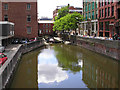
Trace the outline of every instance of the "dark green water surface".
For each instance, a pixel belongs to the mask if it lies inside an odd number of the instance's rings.
[[[11,88],[116,88],[120,87],[119,80],[119,66],[120,62],[102,55],[90,51],[77,46],[67,45],[59,44],[55,44],[57,45],[48,46],[44,48],[40,49],[38,49],[22,56],[21,61],[18,68],[16,73],[15,73],[13,81],[11,85]]]

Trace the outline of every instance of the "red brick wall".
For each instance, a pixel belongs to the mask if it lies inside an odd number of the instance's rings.
[[[115,32],[115,26],[114,25],[110,26],[109,27],[109,31],[105,31],[105,26],[106,28],[105,23],[107,21],[111,22],[108,24],[115,24],[116,20],[118,19],[117,6],[118,5],[117,2],[112,2],[114,3],[110,2],[110,4],[105,5],[105,1],[104,4],[104,5],[100,7],[100,3],[99,1],[98,12],[98,35],[99,37],[99,32],[103,32],[103,37],[105,37],[105,32],[109,32],[109,37],[112,37],[112,32]],[[100,28],[99,23],[102,22],[103,22],[103,31],[100,31],[99,28]],[[114,6],[114,14],[112,17],[112,6]],[[105,8],[107,8],[107,15],[105,18]],[[109,15],[111,16],[108,16],[108,7],[110,7],[110,10]],[[103,18],[102,15],[102,8],[104,10],[103,14]],[[101,17],[100,14],[100,9],[101,11]]]
[[[38,29],[37,14],[37,2],[29,2],[31,5],[31,10],[26,10],[26,8],[27,2],[9,2],[8,5],[8,10],[4,10],[4,6],[2,12],[2,18],[4,21],[4,15],[8,15],[8,21],[15,23],[15,37],[24,38],[22,37],[27,38],[37,37],[38,35]],[[33,29],[32,30],[31,34],[27,34],[27,26],[29,26]],[[27,22],[27,15],[31,15],[31,22]],[[2,7],[4,4],[5,3],[2,3]]]
[[[41,32],[40,36],[43,35],[52,35],[53,33],[53,25],[55,24],[51,23],[39,23],[38,25],[38,29],[42,31]],[[48,34],[46,31],[46,29],[51,31],[49,32],[48,30]],[[46,24],[48,24],[48,27],[46,27]],[[44,27],[42,26],[45,25]],[[49,26],[50,24],[50,28]]]

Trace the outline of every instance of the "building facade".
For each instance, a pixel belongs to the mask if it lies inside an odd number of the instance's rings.
[[[97,21],[98,22],[97,18],[98,14],[98,1],[96,0],[83,0],[83,14],[85,21],[81,22],[80,23],[80,28],[79,26],[80,31],[80,35],[93,35],[97,33],[98,30],[97,26],[98,27],[97,23],[98,25]]]
[[[78,7],[70,6],[68,3],[69,8],[67,9],[69,9],[69,13],[77,12],[81,14],[82,16],[82,8]],[[62,7],[66,7],[64,6],[57,6],[57,7],[53,12],[53,18],[55,21],[55,16],[59,15],[58,14],[58,10],[62,8]]]
[[[5,21],[0,21],[0,46],[6,46],[10,44],[11,44],[12,40],[12,39],[14,36],[14,23],[9,22]]]
[[[39,35],[38,33],[39,36],[48,35],[53,35],[54,31],[53,33],[53,24],[54,26],[53,22],[55,22],[49,19],[48,21],[48,19],[46,20],[43,19],[38,21],[38,25]]]
[[[31,0],[27,1],[25,0],[24,2],[20,1],[22,2],[0,2],[2,6],[1,8],[2,12],[2,14],[0,16],[1,16],[0,21],[6,21],[13,22],[15,24],[14,31],[14,36],[20,38],[30,38],[37,37],[38,35],[38,27],[37,12],[37,0]]]
[[[104,1],[100,1],[98,5],[98,36],[103,37],[111,37],[115,34],[113,33],[118,33],[116,34],[120,35],[120,24],[119,26],[120,18],[120,1],[116,0],[110,0],[112,1],[108,0],[102,0]]]

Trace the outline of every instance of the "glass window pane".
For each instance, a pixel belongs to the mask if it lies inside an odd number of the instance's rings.
[[[31,34],[31,27],[27,27],[27,34]]]

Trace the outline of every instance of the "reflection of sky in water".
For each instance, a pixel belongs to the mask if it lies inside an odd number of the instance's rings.
[[[38,59],[38,81],[39,85],[41,83],[47,83],[45,84],[50,83],[57,82],[57,83],[62,81],[68,78],[68,76],[66,72],[61,70],[63,69],[59,67],[58,68],[58,63],[56,58],[55,55],[54,50],[49,49],[45,49],[39,54]]]
[[[55,53],[53,49],[45,49],[39,54],[38,59],[38,87],[41,88],[85,88],[87,87],[82,80],[82,71],[81,71],[76,74],[70,73],[70,71],[65,71],[61,69],[63,68],[59,67],[58,68],[58,63],[57,59],[55,55]],[[79,65],[81,65],[82,64],[80,59],[79,61]]]

